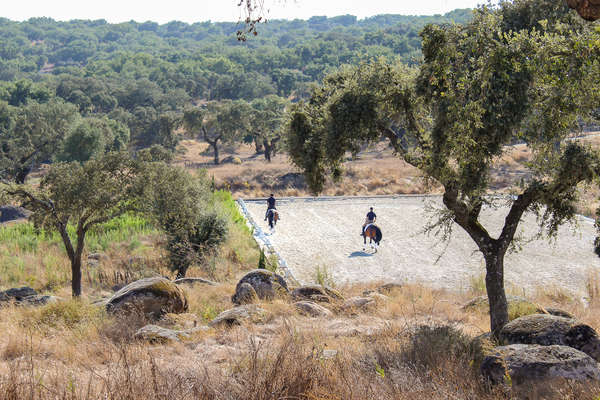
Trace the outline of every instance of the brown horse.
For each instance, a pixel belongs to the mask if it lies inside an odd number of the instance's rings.
[[[274,229],[279,217],[278,211],[275,209],[270,209],[267,211],[267,215],[269,226],[272,229]]]
[[[373,224],[369,224],[365,229],[363,234],[364,242],[365,247],[366,246],[366,242],[367,236],[370,240],[370,244],[376,253],[382,237],[382,233],[379,227]]]

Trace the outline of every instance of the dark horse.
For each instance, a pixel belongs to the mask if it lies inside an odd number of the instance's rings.
[[[273,230],[279,218],[278,211],[275,209],[270,209],[267,211],[267,215],[269,226]]]
[[[364,240],[364,245],[366,245],[367,236],[370,240],[371,248],[373,248],[376,253],[377,249],[382,238],[382,233],[379,227],[373,224],[370,224],[365,228],[363,236]]]

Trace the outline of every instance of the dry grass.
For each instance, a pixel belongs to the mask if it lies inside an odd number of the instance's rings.
[[[538,398],[547,387],[488,388],[480,379],[475,365],[480,355],[470,338],[485,331],[489,322],[484,314],[466,313],[460,307],[471,295],[433,290],[418,286],[406,286],[389,294],[389,299],[379,304],[377,310],[347,315],[341,312],[329,319],[312,319],[298,315],[289,302],[279,300],[261,305],[269,314],[261,323],[230,328],[211,329],[182,343],[156,346],[133,341],[131,326],[139,326],[147,321],[121,321],[84,302],[72,301],[35,309],[5,308],[0,310],[0,330],[10,333],[0,337],[0,399],[97,399],[324,399],[421,399],[440,398],[457,399]],[[190,313],[202,323],[203,304],[214,304],[216,308],[228,308],[232,284],[219,287],[197,287],[186,289],[191,305]],[[597,386],[563,383],[543,398],[592,399],[600,393]],[[363,291],[375,288],[376,284],[341,287],[345,296],[361,295]],[[573,310],[586,322],[599,322],[587,318],[598,313],[600,306],[593,303],[588,310]]]

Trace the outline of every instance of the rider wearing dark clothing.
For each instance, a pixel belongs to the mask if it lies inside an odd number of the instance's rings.
[[[273,194],[270,194],[270,197],[267,199],[268,209],[274,209],[276,201]]]
[[[276,201],[273,194],[270,194],[270,196],[267,200],[267,203],[268,207],[265,216],[265,220],[266,222],[269,212],[269,210],[277,208],[275,206]]]
[[[367,213],[365,222],[364,223],[362,227],[361,234],[360,233],[361,236],[364,235],[364,230],[367,225],[370,224],[374,223],[376,220],[376,215],[373,211],[373,209],[374,208],[370,207],[370,211]]]

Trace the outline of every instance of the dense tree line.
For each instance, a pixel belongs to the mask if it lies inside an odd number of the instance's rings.
[[[180,126],[212,144],[217,162],[220,142],[252,140],[268,161],[277,148],[280,136],[281,116],[287,102],[308,96],[310,86],[341,65],[382,56],[405,63],[417,63],[420,57],[419,31],[427,23],[463,22],[471,18],[470,10],[457,10],[443,16],[419,17],[385,15],[359,20],[350,15],[331,18],[315,17],[308,20],[272,21],[262,27],[265,34],[251,41],[239,42],[236,38],[237,23],[204,23],[188,24],[177,22],[160,25],[153,22],[110,24],[103,20],[58,22],[47,18],[35,18],[21,23],[0,18],[0,177],[22,183],[31,170],[41,163],[56,161],[85,161],[107,152],[127,148],[135,150],[157,145],[171,151],[175,149],[179,138],[175,132]],[[201,119],[193,125],[183,112],[195,108]]]

